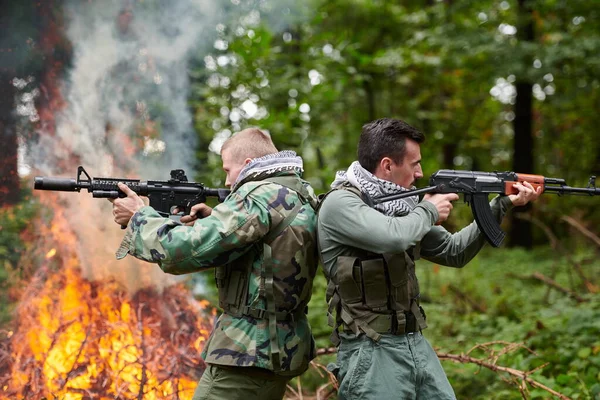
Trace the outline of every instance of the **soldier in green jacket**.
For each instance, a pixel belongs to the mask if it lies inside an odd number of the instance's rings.
[[[422,177],[420,145],[425,139],[422,133],[400,120],[380,119],[364,125],[358,146],[358,161],[353,162],[347,171],[339,172],[330,190],[320,202],[317,227],[319,244],[325,274],[328,280],[327,298],[329,306],[330,324],[335,328],[331,339],[338,347],[337,363],[329,366],[339,380],[339,399],[456,399],[453,390],[434,351],[421,332],[426,326],[426,315],[419,302],[419,288],[414,262],[421,257],[442,265],[461,268],[470,261],[484,245],[485,240],[474,222],[453,235],[438,224],[448,218],[457,194],[427,194],[421,202],[417,196],[368,206],[368,199],[414,188],[415,181]],[[526,182],[515,185],[520,194],[493,198],[490,205],[498,222],[513,205],[523,205],[542,194]]]
[[[129,254],[142,260],[159,264],[163,271],[173,274],[184,274],[215,268],[220,306],[223,310],[203,351],[203,357],[208,365],[194,394],[194,399],[282,399],[288,380],[305,372],[315,353],[314,342],[306,314],[318,260],[316,237],[316,198],[310,185],[302,179],[303,160],[291,151],[278,152],[269,136],[257,129],[251,128],[237,133],[225,142],[221,151],[227,186],[231,188],[231,193],[224,202],[212,209],[205,204],[195,205],[189,217],[181,217],[181,224],[161,216],[124,185],[119,186],[129,197],[113,200],[113,213],[118,224],[128,224],[128,230],[116,257],[122,258]]]

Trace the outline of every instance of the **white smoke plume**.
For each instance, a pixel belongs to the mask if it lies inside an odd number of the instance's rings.
[[[105,176],[124,171],[155,179],[168,178],[168,170],[176,168],[190,168],[196,143],[187,101],[189,83],[187,67],[190,56],[207,42],[202,40],[203,29],[214,29],[210,21],[215,19],[213,2],[208,0],[125,2],[113,0],[88,2],[74,1],[66,6],[69,24],[66,33],[73,46],[73,64],[63,88],[63,92],[68,105],[58,119],[56,137],[42,136],[41,148],[45,149],[44,165],[35,165],[38,169],[48,172],[55,172],[56,158],[77,157],[95,176]]]
[[[202,54],[215,44],[216,27],[231,17],[234,25],[244,19],[238,16],[254,9],[249,15],[281,30],[288,20],[293,22],[304,15],[292,1],[240,0],[89,0],[67,0],[65,4],[68,37],[73,47],[72,62],[61,88],[65,106],[56,116],[56,128],[53,134],[40,133],[37,143],[28,145],[28,161],[36,175],[75,178],[78,165],[83,165],[91,177],[115,177],[160,180],[167,180],[171,169],[185,168],[189,179],[193,178],[194,157],[197,144],[188,103],[189,87],[189,63],[191,58],[202,59]],[[80,193],[61,193],[61,200],[69,213],[73,229],[79,240],[77,249],[84,273],[91,278],[116,277],[131,289],[165,281],[165,274],[156,266],[138,262],[132,256],[117,262],[114,256],[124,232],[114,223],[110,204],[107,200],[94,199],[85,190]]]
[[[189,83],[188,62],[195,52],[212,43],[203,38],[204,29],[214,31],[216,8],[211,0],[144,1],[132,2],[114,1],[74,1],[66,4],[67,35],[73,46],[72,64],[62,88],[65,106],[56,117],[55,134],[40,133],[38,143],[29,148],[30,162],[35,172],[45,176],[60,176],[74,178],[79,163],[94,177],[116,177],[167,180],[171,169],[182,168],[191,176],[196,140],[187,103]],[[94,198],[85,191],[79,193],[61,193],[61,199],[69,213],[72,226],[79,240],[77,249],[84,272],[91,278],[116,277],[132,289],[149,284],[165,281],[165,276],[157,266],[142,264],[129,257],[117,263],[114,254],[124,233],[113,221],[110,202]]]

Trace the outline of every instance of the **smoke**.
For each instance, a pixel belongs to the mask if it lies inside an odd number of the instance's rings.
[[[37,142],[28,144],[27,161],[38,175],[75,178],[78,165],[82,165],[92,177],[114,177],[167,180],[171,169],[183,168],[192,177],[197,141],[187,100],[190,86],[188,68],[192,58],[199,59],[214,46],[218,25],[228,22],[243,24],[251,17],[257,23],[265,23],[282,30],[289,21],[295,22],[306,15],[290,0],[281,1],[197,0],[146,0],[142,1],[112,0],[93,1],[67,0],[64,7],[67,24],[66,34],[72,46],[72,61],[64,81],[59,84],[64,106],[59,112],[54,112],[55,128],[51,133],[39,132]],[[112,219],[111,206],[106,200],[92,199],[90,193],[62,193],[60,198],[69,212],[72,228],[79,239],[78,249],[84,274],[89,278],[116,277],[132,289],[166,280],[158,267],[140,263],[131,257],[117,263],[113,255],[124,235]]]
[[[90,175],[98,177],[132,177],[144,179],[167,180],[171,169],[184,168],[189,172],[193,164],[196,140],[192,127],[192,119],[187,103],[189,83],[188,64],[190,57],[213,42],[205,40],[213,33],[217,10],[211,0],[146,1],[142,2],[104,1],[85,2],[74,0],[66,3],[65,12],[68,23],[66,34],[73,47],[72,63],[61,89],[65,107],[55,116],[56,124],[54,133],[40,132],[38,141],[28,149],[29,162],[34,170],[44,176],[60,176],[74,178],[79,164],[83,165]],[[106,200],[92,199],[90,194],[83,191],[79,193],[61,193],[61,200],[70,214],[70,223],[78,238],[78,251],[84,273],[90,278],[116,277],[132,289],[166,280],[158,267],[139,263],[130,256],[123,262],[116,262],[114,255],[123,234],[112,219],[111,206]]]
[[[190,168],[193,164],[196,141],[192,128],[190,112],[187,103],[189,81],[187,68],[189,58],[207,42],[202,39],[205,30],[214,30],[215,7],[210,0],[127,2],[119,1],[83,2],[76,0],[65,5],[68,24],[67,35],[73,46],[73,63],[63,88],[63,94],[68,105],[57,119],[56,134],[52,136],[42,136],[37,151],[43,157],[34,157],[44,162],[35,168],[49,173],[68,171],[56,171],[57,161],[68,158],[77,159],[97,176],[111,175],[118,172],[134,173],[139,177],[157,179],[168,178],[168,170],[176,168]]]

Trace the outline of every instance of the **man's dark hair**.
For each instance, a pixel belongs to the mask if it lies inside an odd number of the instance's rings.
[[[407,138],[411,139],[418,143],[424,142],[425,138],[424,134],[401,120],[388,118],[383,118],[368,123],[363,126],[358,146],[358,160],[362,167],[372,173],[374,173],[381,159],[385,157],[389,157],[397,163],[402,163],[405,155],[405,144]]]

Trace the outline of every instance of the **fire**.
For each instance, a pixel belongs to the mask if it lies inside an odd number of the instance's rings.
[[[123,234],[111,219],[109,202],[94,199],[86,193],[35,193],[45,212],[52,211],[52,216],[43,215],[25,236],[33,246],[23,255],[19,269],[27,277],[29,271],[36,271],[29,283],[14,288],[15,296],[21,298],[9,332],[0,331],[0,399],[190,399],[205,367],[200,354],[212,327],[216,311],[208,302],[196,302],[182,285],[168,285],[168,280],[158,267],[139,262],[130,257],[116,263],[114,255]],[[56,173],[73,175],[78,165],[108,166],[116,171],[135,175],[131,160],[141,151],[143,138],[157,136],[156,124],[142,116],[143,124],[116,126],[98,124],[95,102],[83,101],[79,91],[69,92],[74,100],[63,99],[61,79],[72,49],[64,37],[63,20],[52,20],[52,6],[42,2],[40,15],[49,17],[40,47],[46,59],[46,67],[39,81],[41,95],[36,104],[39,120],[26,139],[39,138],[44,159],[42,163]],[[88,77],[85,63],[74,59],[75,78]],[[95,105],[84,113],[85,124],[78,119],[82,103]],[[125,109],[119,121],[134,119]]]
[[[56,248],[55,250],[54,248],[49,251],[48,252],[46,255],[46,259],[49,259],[55,256],[56,254]]]
[[[205,302],[192,301],[182,286],[170,286],[161,293],[151,289],[143,289],[131,296],[115,281],[93,282],[84,279],[76,267],[54,272],[47,265],[38,271],[17,311],[18,329],[5,340],[13,362],[0,380],[0,399],[24,398],[97,399],[190,399],[204,368],[200,353],[211,328],[215,310]]]
[[[0,333],[0,399],[119,399],[191,399],[198,381],[205,367],[200,354],[212,327],[217,312],[207,301],[195,301],[183,285],[166,286],[154,278],[154,283],[133,290],[115,277],[105,276],[101,279],[89,279],[83,272],[85,263],[88,270],[97,270],[115,263],[109,270],[126,269],[128,264],[114,260],[114,253],[99,254],[94,258],[84,258],[80,250],[82,239],[75,234],[60,201],[53,195],[39,197],[45,209],[54,211],[50,222],[35,224],[37,236],[31,238],[36,244],[24,259],[39,266],[30,283],[22,290],[21,299],[14,317],[14,330]],[[151,265],[142,263],[132,266],[152,277]]]

